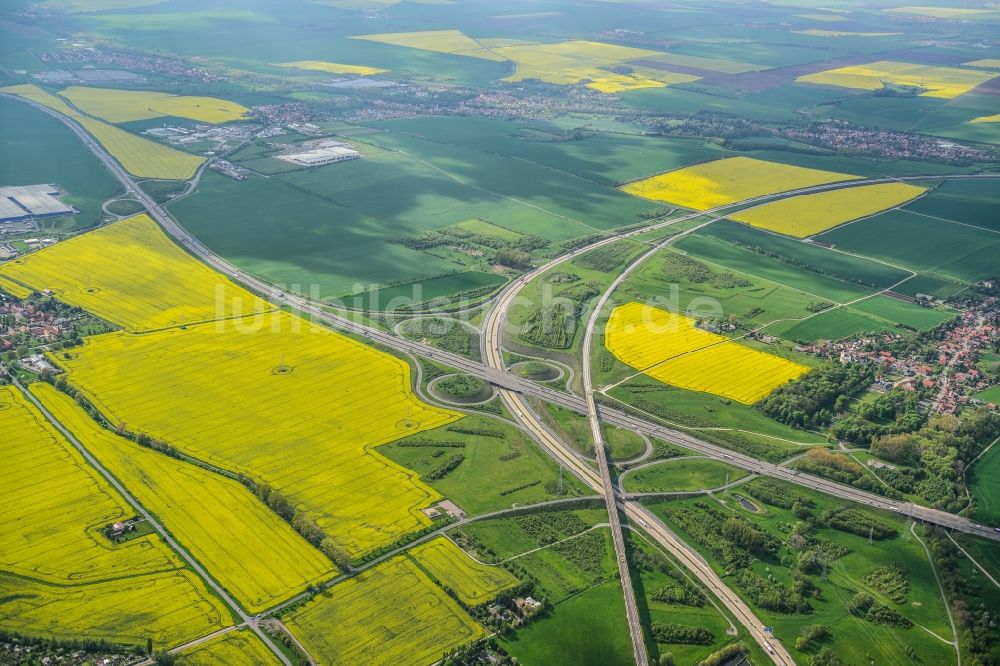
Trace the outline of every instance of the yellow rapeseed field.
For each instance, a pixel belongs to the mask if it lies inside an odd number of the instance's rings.
[[[203,566],[222,585],[251,613],[259,612],[319,581],[334,568],[328,559],[311,546],[283,520],[256,498],[239,482],[140,446],[101,427],[78,406],[74,400],[45,383],[35,383],[30,389],[53,415],[85,445],[118,480],[125,484],[144,507],[156,514],[166,527]]]
[[[627,193],[649,199],[666,202],[698,210],[706,210],[764,195],[857,178],[853,175],[799,167],[740,156],[716,160],[668,172],[624,185],[620,189]]]
[[[674,53],[658,53],[649,59],[661,63],[727,74],[737,74],[770,69],[766,66],[729,60]]]
[[[1000,122],[1000,114],[994,114],[996,115],[984,116],[978,117],[969,122],[973,123],[995,123]],[[1,283],[0,287],[4,287]]]
[[[202,122],[216,124],[241,119],[248,113],[249,109],[237,103],[213,97],[178,95],[161,92],[126,90],[72,86],[58,93],[86,114],[114,123],[119,123],[168,116],[180,117]]]
[[[387,72],[388,70],[374,67],[337,63],[325,61],[309,60],[301,60],[292,62],[280,63],[280,67],[324,72],[338,74],[354,74],[363,76]]]
[[[519,81],[532,78],[558,84],[572,84],[589,80],[588,86],[598,91],[611,93],[640,88],[662,87],[666,82],[653,79],[614,73],[607,68],[627,61],[661,55],[655,51],[582,40],[572,40],[563,42],[509,46],[494,48],[494,52],[517,64],[515,72],[504,80]]]
[[[136,135],[102,121],[81,113],[70,107],[63,100],[48,93],[31,83],[0,88],[0,91],[20,96],[46,106],[76,121],[122,165],[132,175],[140,178],[187,179],[193,176],[205,158],[189,154]]]
[[[0,629],[38,636],[63,639],[74,637],[132,644],[145,647],[147,638],[152,638],[156,649],[175,647],[233,624],[233,617],[220,600],[210,593],[194,573],[185,568],[156,574],[122,578],[80,585],[52,585],[29,579],[0,574]]]
[[[989,13],[992,10],[951,7],[914,6],[906,6],[887,9],[882,11],[889,13],[907,14],[924,16],[936,18],[966,18],[985,13]]]
[[[423,404],[411,393],[409,366],[401,360],[284,312],[136,335],[116,333],[89,338],[70,360],[56,354],[53,359],[68,370],[68,376],[114,423],[121,422],[170,443],[186,453],[272,485],[355,555],[392,542],[403,534],[430,524],[419,510],[440,497],[411,473],[375,452],[375,447],[411,433],[444,425],[459,415]]]
[[[634,302],[615,308],[606,327],[606,347],[620,360],[654,378],[681,388],[715,394],[747,404],[757,402],[779,386],[806,373],[808,368],[771,354],[752,349],[721,336],[696,328],[694,319]]]
[[[747,209],[730,216],[732,220],[749,224],[756,227],[801,238],[814,235],[850,221],[864,217],[898,206],[923,194],[927,188],[901,183],[885,183],[848,188],[793,197]]]
[[[838,22],[847,21],[846,17],[836,14],[808,13],[803,13],[794,15],[801,18],[805,18],[821,22]]]
[[[838,68],[801,76],[796,81],[865,90],[881,90],[886,84],[915,87],[922,89],[921,96],[948,99],[957,97],[996,76],[988,72],[950,67],[941,67],[890,61],[879,61],[864,65],[857,65]]]
[[[5,509],[0,515],[0,570],[52,583],[85,582],[118,576],[133,575],[173,569],[181,566],[181,560],[154,536],[142,537],[114,547],[99,531],[104,527],[134,515],[134,510],[84,460],[77,450],[64,440],[24,398],[19,391],[9,386],[0,386],[0,441],[4,446],[4,464],[0,470],[0,499]]]
[[[244,629],[229,632],[198,645],[194,648],[183,652],[181,663],[185,666],[277,666],[281,663],[271,651],[249,630]]]
[[[453,591],[462,602],[472,607],[481,605],[494,599],[500,593],[517,585],[518,579],[501,567],[484,565],[477,562],[450,540],[443,536],[408,550],[406,555],[411,557],[441,585]]]
[[[0,92],[15,95],[45,106],[50,108],[64,115],[75,119],[80,117],[80,113],[73,109],[63,100],[47,92],[33,84],[19,84],[0,88]]]
[[[135,177],[174,180],[186,180],[192,178],[206,158],[189,154],[136,135],[104,122],[84,116],[77,120],[126,170]]]
[[[360,35],[351,38],[442,53],[455,54],[495,61],[503,61],[504,58],[483,47],[483,45],[458,30],[439,30],[435,31],[402,32]]]
[[[148,330],[250,314],[272,309],[270,305],[193,258],[170,240],[154,221],[144,213],[73,238],[40,251],[0,265],[0,277],[10,278],[39,290],[51,289],[60,300],[85,309],[98,316],[132,331]]]
[[[804,34],[816,36],[835,37],[851,36],[866,37],[876,37],[898,35],[903,33],[895,32],[863,32],[841,31],[814,29],[795,31],[800,34]]]
[[[1,290],[17,298],[22,299],[27,298],[32,293],[31,289],[0,275],[0,290]]]
[[[5,447],[5,463],[0,474],[0,499],[4,508],[0,524],[0,629],[56,638],[82,637],[145,645],[146,637],[153,637],[158,647],[174,646],[231,624],[230,612],[156,535],[141,536],[115,546],[100,533],[101,528],[135,514],[125,501],[44,418],[14,387],[0,387],[0,441]]]
[[[1000,69],[1000,58],[985,58],[962,63],[963,65],[968,66],[993,69]]]
[[[289,630],[321,664],[364,664],[368,666],[406,664],[417,666],[435,663],[447,651],[485,636],[485,630],[465,613],[452,598],[436,585],[409,559],[398,556],[359,575],[333,586],[290,614],[284,621]]]
[[[654,76],[614,73],[609,67],[633,60],[654,57],[659,58],[667,55],[656,51],[583,40],[577,40],[549,43],[535,43],[518,40],[495,39],[475,40],[456,30],[361,35],[355,38],[426,50],[498,61],[510,61],[516,64],[515,72],[504,79],[517,82],[526,79],[537,79],[552,83],[566,85],[580,83],[604,93],[616,93],[695,80],[699,78],[665,71]]]

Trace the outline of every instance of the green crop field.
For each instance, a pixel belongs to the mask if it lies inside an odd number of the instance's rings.
[[[620,583],[612,580],[590,589],[558,606],[548,614],[501,641],[504,648],[523,663],[562,664],[568,666],[625,666],[632,663],[628,627],[625,621],[624,608]]]
[[[371,125],[396,133],[409,134],[490,153],[519,158],[535,164],[570,173],[599,183],[613,186],[698,162],[725,156],[727,152],[699,140],[662,138],[593,132],[582,129],[575,132],[546,123],[530,123],[467,118],[423,117],[376,122]]]
[[[955,317],[955,312],[924,307],[916,304],[885,296],[876,296],[851,305],[851,309],[873,316],[878,319],[894,323],[900,323],[918,330],[926,330],[937,326]]]
[[[840,308],[821,313],[802,322],[784,322],[768,327],[767,332],[793,341],[809,343],[824,339],[829,340],[839,340],[850,336],[868,333],[897,330],[891,324],[874,320],[849,308]]]
[[[996,208],[1000,203],[1000,197],[997,196],[995,183],[987,180],[953,180],[944,183],[927,195],[905,205],[903,209],[911,211],[993,230],[1000,231],[1000,221],[996,213]]]
[[[709,490],[723,486],[727,480],[733,482],[747,475],[745,471],[717,461],[697,458],[681,459],[670,459],[629,472],[624,477],[625,490],[629,492],[656,492]]]
[[[563,225],[574,223],[593,232],[637,223],[641,221],[640,214],[654,209],[650,202],[621,193],[611,187],[598,185],[578,177],[506,156],[490,154],[458,146],[439,143],[394,132],[381,132],[366,136],[366,141],[381,147],[419,155],[421,160],[450,174],[453,178],[499,196],[508,197],[561,217]],[[509,227],[521,231],[516,227],[505,223]]]
[[[995,275],[997,270],[996,254],[1000,246],[1000,234],[898,210],[889,212],[833,230],[819,236],[821,240],[834,244],[839,249],[878,258],[912,270],[964,282],[975,282]],[[908,239],[906,243],[899,243],[900,238]]]
[[[968,474],[970,489],[976,501],[976,514],[978,519],[993,525],[1000,525],[1000,446],[995,446],[977,461]],[[1000,394],[1000,387],[993,387],[992,392]]]
[[[356,286],[365,291],[373,284],[415,281],[454,272],[451,262],[387,242],[390,238],[410,235],[410,229],[401,223],[375,219],[295,189],[275,178],[239,182],[208,172],[198,192],[171,205],[170,210],[188,230],[213,250],[228,258],[241,268],[288,289],[307,293],[314,284],[321,298],[331,298],[352,294]]]
[[[504,285],[507,281],[502,275],[472,271],[466,271],[412,283],[375,290],[358,296],[366,308],[374,310],[391,309],[390,305],[395,301],[405,304],[446,297],[470,290],[486,290]]]
[[[93,226],[102,219],[101,204],[120,190],[118,183],[71,131],[65,125],[41,111],[30,107],[23,102],[0,97],[0,186],[52,183],[58,185],[62,193],[61,200],[80,209],[80,213],[70,218],[57,220],[58,229],[68,230]],[[43,228],[50,227],[54,222],[42,220]]]

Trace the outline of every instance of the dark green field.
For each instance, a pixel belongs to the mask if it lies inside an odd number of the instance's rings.
[[[932,192],[905,205],[904,209],[961,223],[977,226],[1000,232],[1000,218],[997,214],[997,208],[1000,204],[1000,197],[997,193],[996,180],[953,180],[944,182]]]
[[[464,291],[487,289],[505,284],[507,281],[502,275],[485,273],[474,271],[468,271],[429,279],[417,283],[375,290],[359,296],[364,302],[364,307],[374,310],[391,309],[390,305],[395,301],[406,303],[417,303],[432,299],[440,298]]]
[[[375,219],[309,194],[294,190],[276,178],[238,182],[209,172],[204,178],[198,192],[171,205],[170,210],[187,229],[207,245],[244,269],[291,290],[308,292],[315,284],[321,297],[332,298],[370,290],[371,286],[391,282],[410,282],[454,272],[455,266],[447,261],[388,242],[390,238],[408,235],[411,231],[399,222]]]
[[[21,102],[3,98],[0,102],[0,186],[50,183],[58,185],[65,196],[61,197],[64,202],[80,209],[81,213],[71,218],[70,226],[60,225],[60,229],[85,228],[97,224],[102,218],[101,204],[120,190],[118,183],[71,131],[59,121]]]
[[[397,133],[382,132],[364,137],[367,141],[383,147],[418,155],[421,160],[448,173],[453,178],[499,196],[508,197],[561,217],[565,223],[575,223],[592,232],[635,224],[642,221],[640,214],[657,208],[651,202],[624,194],[610,187],[600,186],[578,177],[521,160],[431,141]]]
[[[624,608],[620,583],[612,580],[590,589],[560,605],[547,616],[533,622],[510,637],[503,639],[502,646],[524,664],[537,663],[589,666],[626,665],[632,663],[628,626],[625,621]]]
[[[1000,247],[1000,233],[952,223],[898,210],[892,211],[833,230],[817,237],[826,242],[833,243],[839,249],[878,258],[912,270],[966,282],[974,282],[994,276],[998,272],[997,251]]]
[[[675,139],[580,131],[579,138],[572,138],[572,133],[549,124],[486,120],[471,118],[428,118],[424,117],[379,122],[372,125],[397,133],[411,134],[446,143],[458,145],[485,152],[509,156],[576,175],[601,184],[614,186],[698,162],[727,156],[729,152],[696,139]]]
[[[969,472],[970,489],[976,501],[976,515],[979,520],[992,525],[1000,525],[1000,447],[994,445],[992,449],[980,458]]]

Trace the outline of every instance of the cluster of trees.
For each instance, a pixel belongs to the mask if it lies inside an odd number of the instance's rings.
[[[272,488],[267,484],[260,484],[252,488],[257,498],[290,524],[300,535],[323,552],[341,570],[347,572],[352,571],[352,562],[350,557],[340,544],[330,536],[303,512],[296,510],[280,491]]]
[[[714,640],[713,634],[705,628],[672,623],[662,623],[654,621],[651,624],[651,633],[654,640],[659,643],[664,643],[702,645],[710,645]]]
[[[902,604],[906,602],[910,585],[906,577],[907,573],[906,569],[894,562],[874,569],[862,579],[866,584],[884,594],[895,603]]]
[[[398,442],[394,445],[404,448],[465,448],[466,443],[462,441],[451,441],[431,439],[419,436],[417,436]]]
[[[799,494],[790,486],[764,478],[759,478],[742,487],[743,491],[755,498],[770,505],[785,509],[793,509],[797,504],[807,509],[814,505],[812,500]]]
[[[513,239],[506,239],[470,231],[456,227],[448,227],[425,232],[417,236],[401,237],[390,241],[418,251],[431,249],[444,246],[457,246],[469,248],[487,248],[498,251],[506,250],[529,252],[549,246],[549,241],[534,235],[521,235]]]
[[[409,320],[401,326],[401,331],[407,336],[414,339],[426,338],[442,349],[458,354],[478,358],[478,335],[456,321],[451,319],[434,317]]]
[[[800,651],[807,651],[816,643],[829,638],[830,634],[828,627],[822,624],[814,624],[803,627],[801,631],[801,635],[796,639],[795,648]]]
[[[723,664],[736,663],[740,657],[746,654],[748,650],[745,644],[740,641],[728,644],[719,650],[711,654],[696,665],[699,666],[722,666]]]
[[[571,510],[560,510],[556,511],[540,511],[536,513],[522,514],[511,519],[524,533],[542,545],[547,545],[577,534],[587,530],[590,526]]]
[[[635,568],[644,572],[657,572],[668,575],[672,580],[668,581],[652,594],[652,598],[661,602],[694,607],[703,607],[706,603],[706,598],[700,589],[696,586],[675,566],[659,551],[648,551],[640,549],[633,549],[629,554]]]
[[[869,594],[865,592],[858,592],[848,603],[847,608],[848,612],[873,624],[903,628],[908,628],[912,626],[912,622],[907,618],[896,611],[878,602]]]
[[[994,656],[995,648],[1000,642],[1000,619],[997,615],[994,604],[983,603],[992,592],[984,587],[979,578],[968,575],[972,569],[955,544],[939,529],[934,528],[930,534],[930,548],[941,582],[962,634],[962,646],[972,654],[972,663],[984,666],[997,664]],[[963,565],[966,570],[963,574]]]
[[[534,344],[555,349],[566,349],[572,344],[580,315],[584,309],[585,302],[600,294],[603,289],[599,283],[592,281],[576,281],[554,291],[552,303],[544,303],[525,320],[520,331],[520,337]]]
[[[436,385],[436,388],[449,395],[460,399],[467,400],[478,399],[488,394],[489,388],[487,384],[481,379],[471,375],[457,374],[440,380]]]
[[[926,415],[920,405],[923,394],[894,388],[883,394],[873,401],[859,405],[856,414],[840,420],[833,428],[833,434],[839,438],[863,446],[868,446],[877,438],[887,435],[911,432],[920,428],[926,421]]]
[[[955,512],[967,506],[968,496],[965,491],[965,472],[967,463],[977,457],[988,444],[1000,435],[1000,415],[985,408],[965,412],[961,417],[950,415],[935,415],[923,426],[912,432],[881,436],[872,441],[871,451],[875,456],[906,465],[919,465],[919,472],[912,474],[901,474],[902,479],[897,486],[900,490],[916,492],[931,502],[937,508]],[[880,469],[879,476],[890,482],[896,481],[891,473]]]
[[[602,529],[588,532],[570,540],[550,545],[549,550],[563,557],[584,572],[591,576],[595,583],[606,576],[603,564],[607,551],[606,533]]]
[[[805,455],[796,462],[796,469],[815,474],[846,484],[854,484],[866,474],[861,465],[844,455],[835,453],[823,448],[814,448],[807,451]]]
[[[500,439],[505,439],[505,433],[501,430],[479,427],[475,427],[457,424],[447,426],[446,430],[450,432],[454,432],[462,434],[488,437]]]
[[[805,428],[826,425],[832,422],[833,417],[847,408],[852,396],[867,388],[874,379],[874,369],[867,365],[855,364],[830,364],[810,372],[798,379],[778,388],[758,403],[757,407],[766,415],[788,425]]]
[[[663,261],[663,272],[662,279],[670,281],[684,281],[701,284],[707,283],[716,288],[723,289],[752,286],[753,282],[744,276],[728,271],[717,271],[707,264],[685,255],[671,253],[666,255]]]
[[[679,507],[666,509],[667,516],[712,554],[732,576],[734,582],[757,606],[782,613],[808,613],[812,611],[805,596],[814,594],[815,589],[803,572],[792,570],[793,582],[790,589],[772,577],[764,578],[751,569],[754,556],[765,561],[777,561],[777,555],[782,542],[768,532],[756,528],[747,520],[730,516],[702,502],[697,502],[691,507]]]
[[[575,265],[592,270],[608,273],[614,271],[620,267],[636,249],[636,245],[632,241],[610,243],[589,252],[573,260]]]
[[[0,662],[9,657],[13,663],[20,663],[20,659],[30,652],[30,657],[38,661],[36,663],[62,662],[71,655],[76,659],[86,660],[88,656],[94,657],[111,654],[138,655],[144,654],[143,648],[138,645],[118,644],[96,639],[52,638],[32,636],[10,631],[0,630]],[[148,639],[145,654],[152,654],[152,641]],[[5,654],[9,650],[17,654]],[[88,653],[80,656],[79,652]]]
[[[812,612],[812,608],[806,599],[806,595],[810,595],[815,592],[815,588],[807,577],[798,572],[792,570],[793,578],[792,587],[787,587],[771,577],[766,578],[748,568],[739,571],[733,575],[734,582],[743,590],[753,603],[762,608],[780,613],[791,614],[807,614]]]
[[[826,510],[821,514],[820,521],[830,527],[860,536],[880,540],[892,538],[898,535],[896,528],[860,510],[852,508],[839,507]]]
[[[432,481],[442,479],[453,471],[464,461],[465,457],[463,454],[456,454],[449,457],[445,462],[421,476],[421,481]]]

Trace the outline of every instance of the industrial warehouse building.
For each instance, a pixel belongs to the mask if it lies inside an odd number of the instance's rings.
[[[70,214],[77,212],[74,208],[63,203],[54,197],[60,193],[55,185],[43,184],[36,185],[0,187],[0,222],[16,221],[30,218],[49,217]]]

